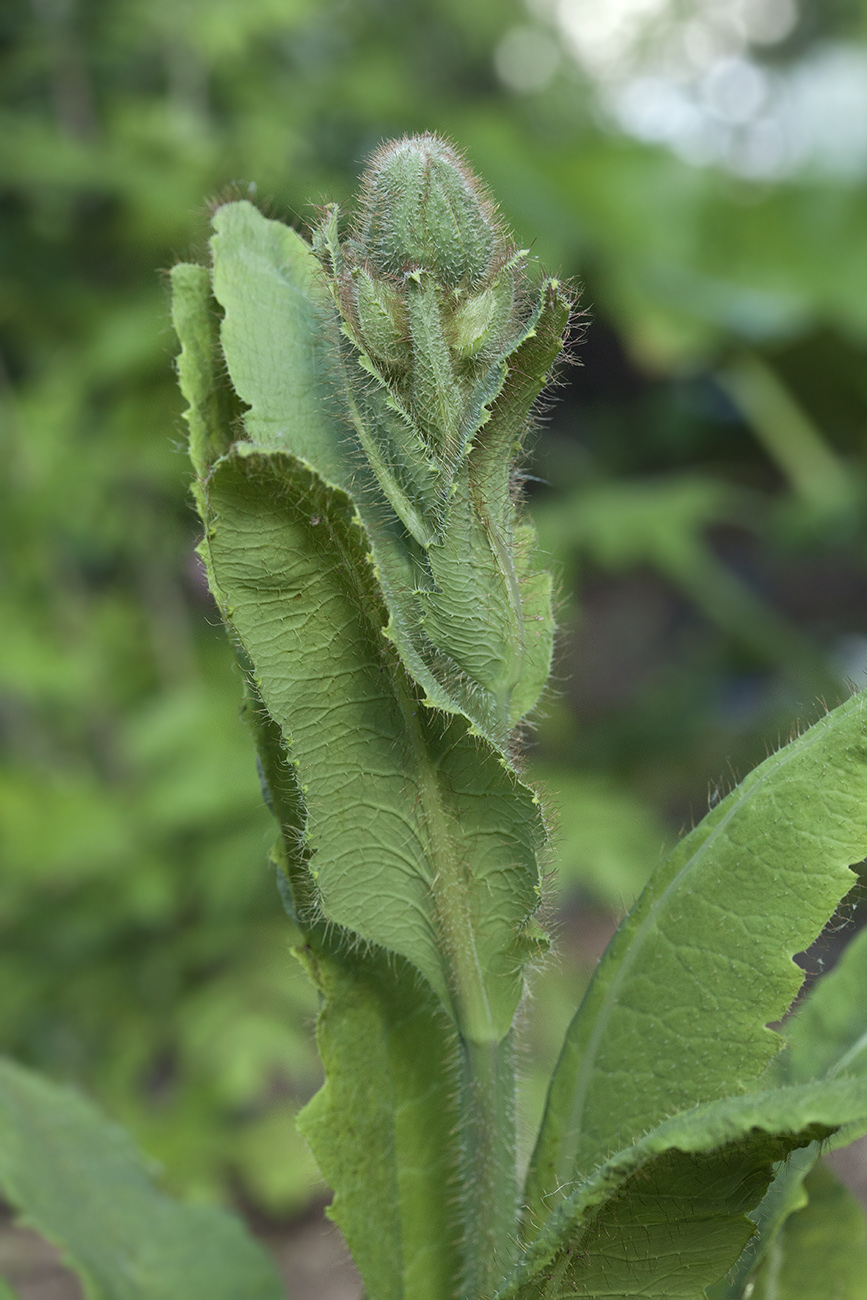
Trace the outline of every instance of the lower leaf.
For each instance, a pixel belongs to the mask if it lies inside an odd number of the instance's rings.
[[[282,1300],[284,1292],[271,1259],[230,1214],[212,1207],[181,1205],[156,1188],[142,1158],[125,1133],[78,1095],[8,1061],[0,1063],[0,1191],[21,1212],[22,1220],[64,1250],[64,1259],[83,1279],[88,1300],[236,1300]]]

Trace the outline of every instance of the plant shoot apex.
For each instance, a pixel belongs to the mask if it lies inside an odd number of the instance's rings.
[[[486,285],[501,267],[510,248],[499,230],[494,203],[458,152],[447,142],[430,133],[386,143],[374,154],[361,183],[361,208],[355,242],[359,260],[365,262],[374,276],[399,277],[419,271],[429,271],[443,288],[451,290],[475,289]]]

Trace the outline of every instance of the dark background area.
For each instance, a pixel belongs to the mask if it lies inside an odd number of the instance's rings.
[[[262,1225],[287,1223],[325,1195],[292,1118],[320,1081],[311,1032],[316,1003],[290,953],[266,852],[273,834],[238,711],[240,685],[198,569],[164,273],[178,258],[205,256],[209,200],[250,193],[271,213],[303,228],[326,198],[349,202],[365,157],[383,137],[436,129],[457,141],[496,194],[508,223],[546,269],[580,285],[584,316],[555,395],[531,441],[527,497],[557,577],[560,633],[556,671],[528,745],[528,766],[556,808],[549,909],[562,960],[539,973],[526,1016],[525,1108],[529,1127],[557,1041],[608,932],[670,843],[765,753],[866,679],[867,615],[865,416],[867,409],[867,10],[861,0],[750,0],[743,3],[518,0],[8,0],[0,14],[0,540],[0,1047],[22,1061],[83,1086],[164,1165],[170,1186],[192,1197],[233,1200]]]

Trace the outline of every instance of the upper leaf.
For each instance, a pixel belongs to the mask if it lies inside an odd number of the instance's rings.
[[[498,255],[491,264],[491,282],[464,298],[439,283],[429,268],[420,268],[401,282],[377,281],[357,242],[339,243],[336,211],[330,210],[315,242],[326,276],[309,246],[293,230],[263,217],[247,202],[221,207],[215,217],[213,293],[224,310],[222,345],[232,386],[249,409],[244,418],[245,435],[259,448],[287,450],[351,497],[367,532],[389,616],[389,634],[406,666],[435,706],[463,714],[497,746],[504,749],[513,725],[534,705],[549,670],[553,629],[548,588],[533,572],[518,536],[510,472],[537,397],[559,353],[571,303],[556,281],[546,282],[534,311],[519,310],[516,296],[522,265]],[[386,364],[371,336],[405,331],[406,355]],[[448,556],[463,546],[458,586]],[[478,344],[465,356],[467,330],[479,329]]]
[[[855,696],[757,768],[688,835],[655,874],[605,954],[569,1031],[554,1076],[528,1183],[529,1214],[538,1220],[546,1214],[559,1188],[586,1174],[597,1162],[675,1110],[743,1089],[759,1077],[783,1042],[765,1026],[787,1010],[804,976],[790,958],[809,945],[854,880],[847,864],[859,861],[867,850],[867,750],[864,697]]]

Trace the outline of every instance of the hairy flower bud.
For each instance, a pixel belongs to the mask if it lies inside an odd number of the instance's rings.
[[[357,259],[369,266],[374,275],[393,277],[419,270],[429,271],[441,287],[448,290],[475,289],[487,285],[510,254],[510,246],[499,230],[494,205],[459,154],[447,143],[430,133],[386,144],[375,154],[363,179],[361,209],[355,241]]]

